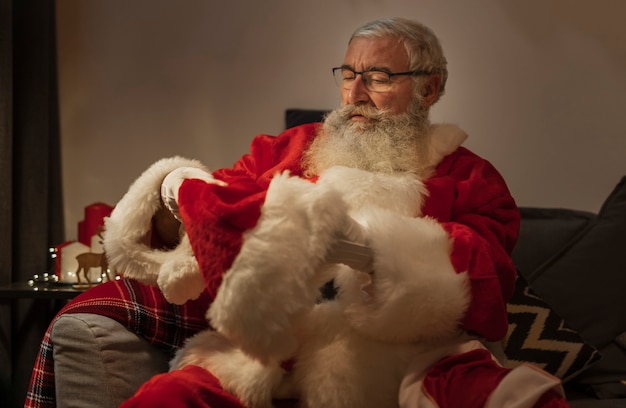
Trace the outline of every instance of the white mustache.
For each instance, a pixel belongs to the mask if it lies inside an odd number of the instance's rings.
[[[378,121],[387,116],[388,116],[388,112],[385,110],[381,110],[376,108],[369,105],[347,105],[340,108],[339,115],[342,119],[346,120],[350,119],[353,115],[359,115],[365,117],[366,119]]]

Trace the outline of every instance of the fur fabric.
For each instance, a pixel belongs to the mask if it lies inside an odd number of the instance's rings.
[[[172,370],[192,363],[204,367],[218,377],[226,390],[235,394],[249,407],[270,407],[272,397],[297,397],[302,407],[381,407],[397,405],[399,387],[409,362],[421,352],[460,340],[459,323],[469,303],[467,277],[454,271],[449,258],[451,243],[445,231],[433,220],[419,217],[425,193],[422,182],[413,174],[385,175],[338,167],[325,171],[316,184],[283,174],[273,179],[257,226],[246,234],[241,251],[226,274],[207,316],[216,331],[202,333],[182,347],[173,363]],[[325,256],[347,224],[348,216],[356,219],[367,232],[374,255],[374,274],[368,274],[340,265],[324,265]],[[338,290],[337,300],[315,304],[319,286],[333,276]],[[280,361],[295,358],[295,364],[290,374],[280,370]],[[252,374],[259,380],[249,381]]]
[[[167,300],[176,304],[182,304],[188,300],[198,298],[204,287],[204,281],[200,272],[188,239],[184,235],[177,247],[169,251],[151,248],[146,242],[146,236],[150,231],[152,217],[161,207],[160,187],[165,176],[175,169],[181,167],[195,167],[207,170],[200,162],[180,157],[173,157],[158,161],[146,170],[130,187],[128,191],[117,204],[109,217],[105,219],[104,248],[110,266],[119,271],[126,277],[133,278],[145,283],[159,286]]]
[[[337,192],[325,185],[317,185],[285,173],[275,177],[269,187],[258,225],[244,236],[244,243],[232,266],[225,274],[216,297],[207,314],[212,326],[232,340],[246,352],[265,362],[285,359],[293,355],[297,345],[292,330],[294,321],[300,313],[313,306],[318,295],[318,288],[325,282],[316,273],[324,261],[325,256],[336,237],[336,229],[344,223],[347,215],[347,207]]]

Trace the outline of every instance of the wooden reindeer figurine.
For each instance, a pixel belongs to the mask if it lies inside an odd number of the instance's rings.
[[[86,252],[88,253],[83,253],[76,256],[76,260],[78,261],[78,267],[76,271],[77,282],[78,280],[77,286],[79,287],[83,286],[81,283],[81,277],[80,275],[81,271],[89,287],[93,286],[91,280],[90,282],[88,271],[93,267],[100,267],[102,274],[106,275],[107,280],[111,281],[108,269],[108,262],[105,253],[98,253]]]

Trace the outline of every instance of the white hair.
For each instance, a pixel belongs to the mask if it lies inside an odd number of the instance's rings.
[[[448,76],[447,61],[444,55],[442,47],[439,40],[432,30],[424,25],[415,21],[397,17],[390,18],[384,18],[372,21],[357,29],[352,35],[348,43],[357,38],[362,38],[375,37],[379,38],[386,37],[397,37],[403,44],[406,50],[409,61],[409,70],[422,70],[441,75],[441,85],[438,98],[443,95]]]

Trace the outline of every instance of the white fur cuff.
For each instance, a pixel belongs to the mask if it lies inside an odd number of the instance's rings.
[[[160,191],[162,182],[168,173],[180,167],[195,167],[207,170],[200,162],[180,157],[173,157],[158,161],[145,171],[130,187],[128,191],[117,204],[109,217],[105,219],[104,246],[110,265],[126,277],[133,278],[148,284],[158,284],[168,301],[179,304],[198,297],[204,288],[200,273],[188,239],[184,238],[175,250],[167,251],[151,248],[143,242],[151,227],[151,219],[161,207]]]
[[[400,216],[381,209],[375,209],[368,216],[370,244],[374,252],[374,270],[371,287],[363,289],[372,297],[360,302],[355,302],[348,307],[347,315],[358,330],[380,340],[408,342],[415,341],[435,341],[453,336],[459,331],[460,322],[466,311],[470,300],[468,280],[466,273],[457,274],[450,261],[451,242],[447,233],[437,222],[429,218],[415,218]]]

